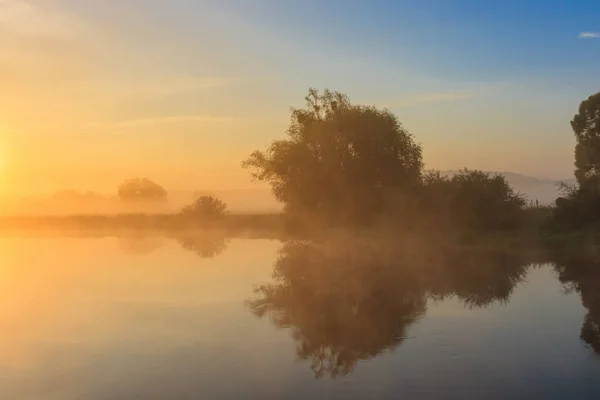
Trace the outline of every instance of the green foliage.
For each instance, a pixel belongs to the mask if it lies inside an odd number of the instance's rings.
[[[577,187],[563,196],[556,199],[555,206],[551,223],[551,227],[557,230],[574,229],[578,229],[588,225],[597,223],[600,219],[600,197],[594,192],[581,187]]]
[[[585,100],[580,104],[578,112],[571,121],[571,125],[577,141],[575,151],[575,175],[580,187],[598,193],[600,178],[600,93],[596,93]]]
[[[268,183],[277,199],[284,204],[287,215],[300,215],[303,222],[308,220],[316,226],[373,224],[393,227],[400,224],[403,228],[431,225],[480,232],[514,229],[521,226],[526,219],[524,212],[526,200],[511,188],[503,176],[494,176],[478,171],[464,170],[452,177],[443,177],[437,173],[423,175],[422,149],[391,112],[373,107],[352,104],[346,95],[326,90],[322,93],[310,88],[304,109],[292,109],[290,124],[284,139],[274,141],[266,150],[254,152],[242,165],[250,170],[254,179]]]
[[[268,183],[275,197],[285,205],[286,211],[294,213],[309,213],[334,223],[369,222],[381,212],[388,193],[398,191],[405,193],[413,192],[421,185],[422,157],[421,148],[391,112],[370,106],[352,104],[345,94],[325,90],[322,94],[311,88],[306,99],[306,108],[292,110],[286,138],[274,141],[265,151],[255,151],[242,165],[250,170],[254,179]]]
[[[576,141],[575,154],[575,175],[578,185],[573,187],[562,186],[563,197],[557,198],[552,220],[547,224],[555,230],[577,229],[590,224],[594,224],[600,221],[600,93],[596,93],[581,102],[577,113],[571,122]]]
[[[133,178],[125,181],[118,187],[118,196],[121,200],[128,201],[164,201],[167,197],[167,191],[161,186],[155,182],[147,178]]]
[[[210,196],[200,196],[192,203],[183,207],[179,215],[189,218],[203,220],[214,220],[221,219],[225,216],[227,209],[226,203],[216,197]]]
[[[464,228],[476,231],[488,231],[513,229],[519,227],[524,220],[524,209],[526,202],[523,197],[515,192],[502,175],[491,175],[483,172],[465,169],[451,177],[445,177],[436,172],[424,176],[424,187],[425,205],[434,215],[434,219],[445,226]]]

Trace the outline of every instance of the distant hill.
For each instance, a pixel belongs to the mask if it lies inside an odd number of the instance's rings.
[[[486,171],[487,173],[503,175],[511,186],[518,192],[535,201],[537,199],[541,205],[552,205],[556,198],[560,196],[557,186],[558,182],[564,182],[568,184],[574,184],[576,183],[575,179],[557,180],[537,178],[516,173],[503,171],[504,172]],[[449,170],[447,171],[440,171],[440,174],[447,176],[451,176],[460,171]]]

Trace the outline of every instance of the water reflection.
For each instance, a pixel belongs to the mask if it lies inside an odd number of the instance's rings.
[[[432,297],[436,299],[454,296],[460,299],[464,306],[471,308],[478,307],[485,307],[497,302],[507,303],[517,283],[523,280],[527,272],[527,268],[533,261],[531,253],[522,249],[509,249],[466,247],[441,247],[437,253],[437,259],[432,261],[438,265],[438,268],[427,264],[427,260],[415,260],[422,263],[421,268],[425,269],[434,267],[438,274],[429,274],[427,283]]]
[[[201,258],[212,258],[222,254],[230,243],[230,239],[224,233],[212,231],[193,230],[189,231],[184,231],[172,232],[166,235],[160,235],[154,232],[140,232],[133,234],[122,236],[118,238],[118,245],[121,251],[130,254],[142,256],[147,256],[162,247],[164,243],[165,236],[178,243],[184,250],[192,252]]]
[[[516,284],[523,279],[529,262],[523,252],[482,248],[425,246],[413,243],[403,246],[375,241],[354,240],[331,243],[288,242],[281,249],[273,270],[273,282],[256,288],[254,298],[248,301],[249,308],[258,317],[269,317],[278,328],[290,328],[297,345],[296,352],[299,360],[308,360],[316,378],[344,376],[353,371],[359,361],[371,359],[387,350],[394,349],[407,339],[407,329],[426,313],[428,299],[440,300],[454,295],[469,307],[482,307],[498,301],[506,302]]]
[[[538,269],[526,268],[535,258],[519,249],[400,241],[396,243],[349,238],[320,242],[233,239],[221,256],[202,261],[175,242],[173,233],[164,234],[164,247],[147,257],[131,257],[117,250],[115,233],[101,239],[49,238],[5,238],[0,241],[0,291],[3,306],[0,310],[0,390],[6,399],[94,399],[297,398],[597,398],[600,361],[590,356],[598,346],[599,309],[597,295],[599,254],[558,250],[556,255],[541,254],[538,261],[557,261],[557,275],[552,264]],[[258,320],[244,305],[255,283],[265,283],[249,303],[253,313],[266,319]],[[187,239],[204,243],[212,241],[196,232]],[[574,292],[564,297],[557,276]],[[590,349],[580,345],[580,332]],[[275,333],[274,326],[287,329]],[[313,374],[324,379],[313,382]],[[294,364],[295,357],[306,361]]]
[[[121,250],[129,254],[144,256],[149,255],[160,248],[164,243],[164,238],[160,236],[154,235],[137,234],[120,237],[118,240],[118,245]]]
[[[192,252],[202,258],[212,258],[221,254],[227,247],[229,245],[230,239],[223,234],[217,232],[197,231],[182,231],[173,236],[173,237],[184,249]]]
[[[600,250],[595,246],[587,246],[583,245],[574,249],[563,249],[553,252],[552,256],[557,270],[559,279],[568,289],[576,291],[581,297],[582,305],[586,308],[587,312],[584,318],[580,333],[581,340],[594,350],[596,354],[600,355]]]

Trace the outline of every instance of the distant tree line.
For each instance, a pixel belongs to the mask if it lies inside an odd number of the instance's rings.
[[[283,204],[286,221],[315,222],[317,227],[364,227],[369,226],[422,227],[440,230],[456,230],[478,232],[509,231],[532,226],[552,230],[570,230],[600,223],[600,92],[582,102],[571,124],[576,139],[575,156],[576,186],[561,185],[561,195],[553,207],[544,207],[516,192],[502,175],[464,169],[450,177],[434,172],[425,172],[421,147],[390,110],[352,103],[347,95],[336,91],[309,89],[303,108],[292,108],[288,127],[284,137],[273,141],[266,149],[254,151],[242,164],[255,180],[268,184],[275,198]],[[167,202],[168,190],[146,177],[125,180],[118,188],[117,197],[126,204],[161,203]],[[175,214],[183,221],[208,223],[220,220],[227,214],[227,204],[214,196],[200,196]]]
[[[117,192],[118,198],[122,201],[130,203],[143,202],[166,202],[168,194],[167,190],[159,184],[147,178],[132,178],[124,181],[119,187]],[[205,195],[200,195],[193,202],[183,207],[179,212],[177,216],[187,221],[198,222],[213,222],[221,219],[227,214],[227,204],[220,199],[213,196]]]

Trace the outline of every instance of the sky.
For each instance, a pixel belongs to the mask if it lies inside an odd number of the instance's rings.
[[[582,100],[600,90],[600,3],[596,1],[545,1],[412,0],[400,1],[310,0],[0,0],[0,195],[42,194],[64,189],[114,192],[121,180],[135,176],[150,176],[171,190],[223,190],[255,187],[239,163],[251,152],[284,135],[291,106],[300,106],[309,87],[346,92],[353,102],[388,107],[423,146],[427,169],[473,168],[497,171],[509,171],[546,178],[564,179],[572,176],[574,139],[569,123]]]

